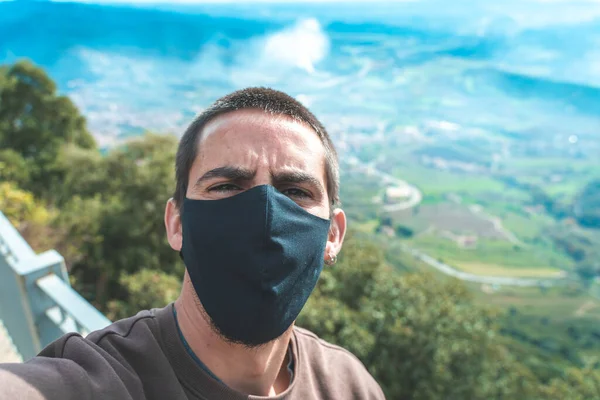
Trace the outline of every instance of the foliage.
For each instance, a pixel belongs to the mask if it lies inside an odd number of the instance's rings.
[[[551,383],[542,389],[542,398],[549,400],[587,400],[600,398],[600,371],[591,367],[581,369],[572,368],[567,370],[564,378],[560,379],[559,378],[553,379]]]
[[[600,229],[600,179],[591,182],[587,185],[584,188],[575,200],[574,205],[575,216],[581,225],[588,227]]]
[[[41,214],[44,209],[34,206],[33,194],[44,203],[61,210],[56,219],[49,218],[45,221],[47,234],[38,236],[52,238],[52,244],[65,256],[78,290],[106,312],[107,300],[117,298],[122,292],[119,277],[122,272],[132,274],[145,267],[182,276],[183,268],[176,254],[166,244],[162,213],[174,187],[174,173],[173,162],[177,143],[174,137],[149,134],[111,150],[104,156],[97,150],[93,138],[87,130],[85,119],[67,97],[58,95],[54,83],[43,70],[25,61],[0,69],[0,178],[16,182],[7,193],[6,185],[2,210],[24,223]]]
[[[71,143],[84,148],[96,148],[92,135],[87,131],[85,119],[68,97],[58,95],[54,83],[43,70],[26,61],[21,61],[3,70],[0,89],[0,149],[12,149],[24,159],[29,167],[30,181],[23,187],[37,195],[48,194],[49,187],[59,179],[51,166],[61,146],[66,143]]]
[[[11,149],[0,150],[0,181],[11,181],[20,186],[26,185],[29,181],[30,177],[30,173],[27,161],[18,153]]]
[[[14,183],[8,182],[0,182],[0,209],[13,225],[19,226],[23,224],[35,223],[40,224],[45,224],[49,222],[51,218],[51,213],[44,207],[37,202],[32,194],[17,187]]]
[[[397,225],[395,229],[396,234],[398,237],[405,238],[410,238],[414,236],[414,230],[408,227],[401,225]]]
[[[499,179],[509,186],[526,191],[530,198],[530,203],[533,205],[539,205],[543,206],[547,213],[558,219],[564,218],[570,215],[570,209],[567,205],[562,204],[551,196],[543,189],[538,185],[532,183],[522,182],[513,175],[508,175],[506,176],[499,176]]]
[[[589,253],[593,246],[593,244],[589,237],[571,229],[562,229],[558,229],[549,233],[555,245],[563,251],[576,262],[580,262],[584,260],[588,257]]]
[[[531,395],[534,386],[532,374],[524,367],[519,366],[504,347],[500,345],[494,323],[495,313],[474,306],[465,287],[456,281],[441,283],[427,274],[399,275],[385,265],[383,255],[374,244],[363,240],[358,241],[351,237],[346,243],[338,266],[325,270],[315,292],[309,301],[298,322],[324,338],[339,344],[356,354],[379,381],[390,399],[460,399],[518,398],[524,394]]]
[[[62,146],[58,152],[54,161],[53,166],[54,170],[59,172],[62,178],[59,186],[55,184],[52,190],[52,198],[61,207],[65,205],[75,196],[86,198],[101,195],[114,194],[109,192],[109,186],[112,184],[116,186],[117,182],[113,183],[108,175],[107,164],[107,160],[95,149],[87,149],[71,144],[67,144]],[[77,166],[76,170],[72,166]]]
[[[65,171],[62,193],[57,197],[64,203],[62,207],[64,214],[57,222],[57,227],[65,232],[64,246],[72,260],[72,271],[81,290],[92,298],[95,304],[104,309],[109,299],[113,299],[121,293],[120,273],[132,274],[142,269],[160,270],[179,276],[183,276],[183,267],[177,254],[168,246],[164,231],[163,212],[166,201],[171,195],[174,184],[173,161],[177,142],[174,137],[149,134],[128,142],[124,147],[113,149],[105,158],[95,154],[87,157],[89,151],[68,147],[64,148],[56,165],[80,165],[81,169]]]
[[[135,315],[140,310],[161,307],[176,300],[181,289],[181,279],[175,276],[162,271],[147,269],[143,269],[133,274],[121,274],[119,282],[126,294],[122,297],[127,300],[111,300],[108,304],[108,317],[115,320]]]
[[[576,262],[574,270],[576,278],[577,276],[584,286],[588,287],[595,278],[600,275],[600,234],[591,229],[584,229],[580,227],[569,227],[561,226],[560,229],[551,230],[551,237],[556,246],[560,248]]]
[[[51,224],[56,216],[56,210],[47,207],[31,193],[21,189],[17,185],[12,182],[0,182],[0,209],[11,222],[16,227],[27,242],[35,249],[39,251],[45,251],[55,246],[56,242],[56,238],[53,234]]]
[[[578,276],[584,284],[587,287],[591,286],[592,282],[596,277],[600,276],[600,260],[597,258],[590,258],[581,263],[577,265],[575,271]]]
[[[101,258],[102,254],[98,254],[103,239],[100,233],[100,227],[104,211],[111,202],[105,202],[100,195],[87,198],[83,198],[78,195],[74,195],[72,199],[61,208],[61,212],[57,217],[54,224],[57,234],[61,236],[61,240],[57,243],[57,248],[64,257],[68,268],[73,272],[73,266],[87,265],[97,258]],[[78,287],[79,290],[84,291],[82,287]],[[77,281],[81,285],[81,281]]]

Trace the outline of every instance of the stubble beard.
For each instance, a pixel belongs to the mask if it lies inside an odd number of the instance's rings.
[[[189,281],[192,291],[193,299],[196,307],[199,311],[202,317],[206,324],[210,327],[211,331],[223,341],[228,344],[233,345],[239,345],[244,347],[245,349],[257,351],[261,348],[266,346],[273,341],[277,340],[277,338],[274,339],[265,343],[249,343],[239,339],[230,337],[220,330],[218,326],[214,322],[203,306],[201,301],[195,290]]]

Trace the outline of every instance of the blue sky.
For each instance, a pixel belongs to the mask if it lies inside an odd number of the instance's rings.
[[[123,4],[175,4],[173,3],[182,4],[223,3],[250,3],[302,3],[328,3],[339,2],[337,3],[359,2],[364,3],[365,0],[50,0],[57,2],[78,2],[82,3]],[[419,0],[377,0],[378,2],[399,3],[418,1]]]
[[[129,4],[144,3],[171,3],[190,4],[213,3],[254,3],[258,2],[281,3],[309,3],[348,2],[360,2],[364,4],[365,0],[161,0],[79,0],[50,0],[57,2],[69,2],[92,3],[125,3]],[[595,3],[600,4],[600,0],[531,0],[532,3],[587,3]],[[420,1],[418,0],[375,0],[378,2],[400,3]]]

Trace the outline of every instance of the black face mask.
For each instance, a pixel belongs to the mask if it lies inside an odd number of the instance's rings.
[[[314,216],[269,185],[255,187],[232,197],[219,200],[197,200],[185,199],[182,216],[183,241],[181,254],[198,297],[217,330],[228,340],[250,346],[267,343],[283,334],[296,319],[316,284],[323,267],[323,259],[330,225],[330,221]]]

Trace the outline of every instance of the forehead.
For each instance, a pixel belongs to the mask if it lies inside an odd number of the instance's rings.
[[[307,169],[320,168],[324,171],[325,157],[325,150],[318,135],[310,126],[284,115],[273,115],[260,110],[249,109],[230,112],[216,117],[205,125],[198,142],[199,150],[195,164],[202,169],[214,168],[214,164],[243,164],[249,167],[257,167],[262,163],[267,163],[271,168],[288,167]]]

